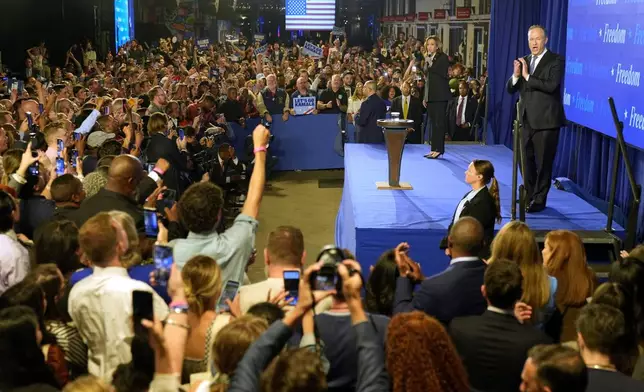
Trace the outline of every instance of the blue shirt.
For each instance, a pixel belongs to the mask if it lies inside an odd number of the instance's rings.
[[[465,204],[471,202],[471,200],[485,187],[482,187],[477,190],[473,190],[468,193],[459,203],[456,210],[454,217],[454,221],[458,220],[465,206]]]
[[[173,247],[174,262],[181,269],[190,258],[199,255],[211,257],[218,263],[222,270],[222,283],[231,280],[243,283],[245,269],[254,247],[255,235],[259,221],[247,215],[239,214],[235,220],[232,226],[220,235],[215,231],[205,234],[189,233],[187,239],[178,239],[170,242],[169,246]]]

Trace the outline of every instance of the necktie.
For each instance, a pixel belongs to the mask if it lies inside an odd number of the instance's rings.
[[[530,75],[532,75],[535,69],[536,65],[537,56],[532,55],[531,60],[531,62],[529,68]]]
[[[459,97],[459,102],[457,112],[457,117],[456,122],[457,126],[461,126],[462,124],[462,120],[461,122],[463,111],[463,103],[464,99],[463,97]]]
[[[403,113],[404,119],[407,119],[408,111],[408,98],[403,96]]]

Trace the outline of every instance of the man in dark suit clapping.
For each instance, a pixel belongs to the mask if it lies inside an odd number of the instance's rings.
[[[536,25],[529,28],[528,36],[531,54],[514,61],[514,73],[507,83],[507,89],[510,94],[520,91],[520,118],[523,125],[522,140],[526,155],[525,170],[523,174],[527,194],[530,200],[527,212],[539,212],[545,209],[547,196],[551,184],[553,164],[557,148],[559,133],[559,129],[565,122],[564,112],[561,97],[561,83],[564,71],[563,61],[560,56],[547,50],[545,46],[548,40],[545,29],[540,26]]]
[[[423,109],[422,102],[418,98],[411,96],[411,87],[407,81],[402,84],[401,89],[402,95],[393,99],[391,111],[400,113],[400,118],[413,120],[414,122],[413,130],[407,135],[407,143],[420,144],[422,143],[422,127]]]
[[[541,331],[531,325],[521,324],[514,316],[514,304],[521,298],[523,278],[519,266],[514,262],[506,260],[496,260],[488,266],[484,276],[484,285],[481,290],[488,303],[487,310],[482,315],[456,318],[450,323],[449,332],[468,373],[468,378],[473,389],[482,392],[517,392],[521,383],[521,374],[528,351],[533,345],[550,343],[550,339]]]
[[[377,88],[375,81],[369,81],[364,84],[365,94],[367,98],[361,105],[360,110],[356,113],[355,118],[356,123],[360,128],[360,132],[358,140],[359,143],[376,144],[384,143],[384,135],[382,129],[377,124],[377,119],[384,119],[386,115],[386,106],[384,102],[376,93]]]
[[[467,81],[460,81],[458,90],[459,94],[450,103],[448,107],[448,125],[449,133],[453,141],[468,141],[473,140],[472,126],[476,124],[476,116],[478,105],[477,99],[469,95],[469,87]]]
[[[423,311],[446,325],[456,317],[482,314],[485,310],[486,304],[480,290],[483,280],[486,264],[478,257],[484,245],[484,231],[482,225],[473,217],[463,217],[452,226],[448,238],[448,246],[452,259],[449,267],[444,271],[427,279],[423,276],[418,265],[408,258],[406,244],[399,245],[396,249],[396,261],[400,274],[396,284],[393,314],[417,310]],[[414,286],[417,282],[421,284],[420,288],[414,295]]]

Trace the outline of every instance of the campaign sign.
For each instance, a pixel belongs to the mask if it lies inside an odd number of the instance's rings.
[[[254,50],[254,55],[257,56],[258,54],[262,54],[266,52],[268,48],[266,44]]]
[[[304,45],[303,50],[304,54],[314,58],[319,58],[323,56],[323,49],[307,41]]]
[[[304,115],[311,114],[315,110],[316,104],[316,97],[298,97],[293,99],[293,107],[296,115]]]
[[[202,50],[207,50],[210,44],[210,40],[207,38],[203,38],[205,39],[201,39],[197,40],[196,44],[199,49]]]
[[[345,36],[346,34],[345,29],[340,27],[334,26],[332,30],[332,35]]]
[[[256,42],[260,42],[264,40],[265,38],[265,34],[254,34],[254,39]]]

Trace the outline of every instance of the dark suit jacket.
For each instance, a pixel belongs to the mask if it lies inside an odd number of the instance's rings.
[[[464,131],[468,133],[468,136],[471,128],[463,129],[458,129],[456,124],[458,109],[458,104],[460,96],[457,96],[450,101],[448,105],[448,124],[450,133],[454,140],[461,138],[455,138],[455,135]],[[476,98],[468,96],[464,114],[466,123],[475,124],[477,119],[478,120],[481,116],[480,112],[477,117],[478,102]]]
[[[453,342],[463,361],[472,388],[477,391],[484,392],[518,392],[521,381],[521,374],[527,355],[527,351],[535,345],[552,343],[550,339],[540,330],[532,326],[520,324],[513,315],[502,314],[487,310],[482,315],[456,318],[452,321],[449,327],[449,332]]]
[[[527,117],[528,124],[534,130],[550,129],[559,128],[564,124],[565,120],[561,94],[561,84],[564,72],[564,61],[560,56],[548,50],[543,56],[527,82],[521,75],[514,86],[511,77],[507,83],[507,91],[512,94],[518,91],[520,95],[520,113],[522,117]],[[531,55],[524,57],[528,68],[531,61]]]
[[[423,105],[421,100],[410,95],[410,98],[407,119],[414,120],[413,133],[407,135],[407,140],[412,143],[421,143],[422,135]],[[402,101],[402,96],[398,96],[393,99],[392,103],[391,112],[400,112],[400,118],[404,118],[404,115]]]
[[[452,99],[452,94],[449,85],[450,78],[448,74],[449,63],[448,56],[441,52],[436,54],[431,67],[426,66],[424,71],[426,76],[425,86],[424,101],[431,102],[438,102],[442,101],[446,102]]]
[[[406,312],[416,310],[420,310],[437,319],[446,325],[455,317],[483,314],[486,308],[486,302],[481,293],[481,289],[485,270],[487,265],[481,260],[457,262],[449,266],[446,270],[423,281],[419,290],[412,296],[414,286],[410,279],[401,276],[397,279],[393,313]]]
[[[494,236],[494,228],[496,220],[496,205],[494,200],[487,187],[486,187],[478,192],[471,201],[465,203],[465,204],[459,217],[455,216],[457,210],[455,210],[453,218],[448,228],[448,234],[455,221],[462,217],[469,216],[478,220],[482,225],[484,229],[484,237],[487,249],[489,247]],[[447,235],[441,241],[440,246],[441,250],[447,248]],[[468,195],[466,194],[463,198],[464,198]]]
[[[364,101],[363,102],[358,113],[355,117],[356,124],[361,127],[360,132],[360,138],[359,143],[376,144],[384,143],[384,135],[381,128],[377,124],[377,119],[384,119],[386,115],[386,106],[384,102],[377,94],[373,94]]]
[[[164,186],[170,189],[174,189],[179,196],[183,192],[184,186],[180,176],[180,172],[187,172],[187,156],[183,153],[179,152],[175,141],[169,139],[163,135],[158,133],[151,136],[146,151],[148,162],[155,163],[158,159],[163,158],[167,160],[170,164],[170,169],[164,175]]]

